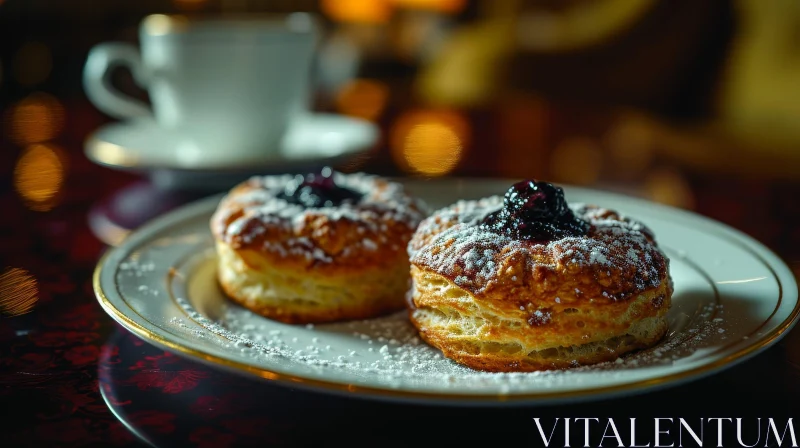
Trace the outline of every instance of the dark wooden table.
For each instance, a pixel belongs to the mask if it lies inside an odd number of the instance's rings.
[[[608,418],[614,418],[625,435],[630,417],[652,426],[652,418],[770,417],[783,422],[800,411],[800,332],[794,331],[766,352],[718,374],[677,387],[636,396],[558,406],[461,408],[396,404],[296,390],[229,374],[192,362],[149,345],[117,326],[100,308],[91,289],[91,274],[105,246],[87,226],[87,213],[98,201],[138,180],[136,176],[99,167],[85,159],[82,152],[83,137],[106,120],[82,100],[65,100],[66,127],[53,141],[65,162],[64,181],[48,210],[42,211],[23,200],[12,172],[23,149],[9,137],[0,142],[0,217],[0,257],[2,261],[4,295],[35,291],[36,302],[19,309],[4,305],[0,328],[0,446],[188,446],[202,447],[349,444],[375,446],[403,446],[451,443],[501,442],[524,446],[543,446],[533,418],[541,418],[550,427],[554,418],[598,417],[603,424],[592,429],[594,435],[601,434]],[[568,138],[578,137],[578,154],[597,143],[602,158],[611,113],[573,108],[546,108],[547,121],[536,121],[543,104],[520,101],[483,110],[453,112],[469,130],[469,142],[452,175],[521,177],[531,175],[559,180],[564,173],[552,162],[552,149]],[[686,188],[692,199],[681,204],[746,231],[779,252],[797,273],[800,266],[800,228],[797,224],[797,183],[688,170],[656,155],[643,170],[668,168],[681,174],[676,187]],[[620,174],[607,169],[592,175],[589,185],[627,191],[632,194],[653,195],[647,176]],[[390,175],[400,174],[390,154],[391,138],[387,138],[360,164],[348,168]],[[389,137],[395,121],[411,109],[401,107],[387,110],[380,120]],[[574,433],[571,446],[583,446],[582,433]],[[686,197],[665,195],[667,201],[686,201]],[[705,446],[716,446],[715,439],[708,438]],[[581,173],[566,173],[581,181]]]

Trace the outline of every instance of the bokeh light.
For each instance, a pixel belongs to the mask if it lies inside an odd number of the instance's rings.
[[[23,269],[17,268],[6,268],[0,275],[0,311],[3,315],[11,317],[25,314],[33,310],[38,300],[38,288],[36,279],[30,273]]]
[[[37,211],[48,211],[56,205],[65,177],[65,154],[61,149],[53,145],[45,144],[33,144],[24,150],[17,161],[14,171],[14,187],[29,209]]]
[[[21,145],[43,142],[52,139],[64,128],[64,108],[56,98],[46,93],[37,92],[25,98],[12,107],[7,117],[7,126],[12,140]]]
[[[50,49],[44,44],[39,42],[28,42],[21,47],[15,54],[13,62],[13,70],[16,81],[21,85],[28,86],[39,84],[46,80],[49,76],[52,69],[52,57]]]
[[[373,121],[377,119],[383,111],[386,105],[389,94],[389,90],[387,86],[381,82],[364,79],[356,79],[344,85],[337,95],[336,100],[336,104],[339,111],[344,114],[361,118]]]
[[[333,20],[347,22],[382,23],[387,21],[391,15],[392,10],[387,0],[321,0],[320,5],[322,11]]]
[[[593,141],[584,137],[571,137],[562,141],[555,149],[551,155],[550,168],[553,178],[559,181],[581,185],[587,185],[596,182],[600,175],[603,163],[603,156],[600,147]]]
[[[421,123],[413,127],[406,136],[403,153],[406,160],[411,168],[424,174],[437,175],[445,174],[453,169],[461,157],[462,146],[461,141],[452,128],[443,123],[433,122],[429,123]]]
[[[456,112],[446,111],[413,111],[405,114],[398,118],[391,131],[391,142],[392,154],[395,161],[403,170],[430,176],[439,176],[451,172],[459,163],[468,144],[469,134],[469,126],[465,118]]]
[[[430,10],[440,12],[453,14],[462,11],[466,5],[466,0],[390,0],[395,5],[401,7],[417,9]]]
[[[648,174],[646,182],[646,189],[651,199],[657,202],[681,208],[690,209],[694,208],[695,202],[694,195],[688,181],[678,170],[668,167],[659,168]]]

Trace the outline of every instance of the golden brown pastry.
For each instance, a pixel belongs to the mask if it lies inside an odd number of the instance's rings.
[[[445,356],[472,368],[489,371],[528,371],[570,367],[615,359],[624,353],[654,345],[667,332],[666,314],[671,304],[672,284],[668,270],[668,259],[658,248],[651,231],[640,223],[606,209],[583,205],[567,206],[561,189],[543,182],[524,181],[511,186],[504,198],[496,196],[475,201],[461,201],[434,214],[422,222],[409,244],[412,284],[408,297],[411,320],[424,340],[441,350]]]
[[[321,173],[304,176],[286,175],[255,177],[235,187],[221,202],[211,221],[211,228],[216,241],[219,283],[230,298],[257,313],[287,323],[317,323],[371,317],[402,309],[409,282],[409,266],[406,247],[418,223],[425,217],[423,204],[405,193],[402,186],[372,175],[335,173],[326,168]]]

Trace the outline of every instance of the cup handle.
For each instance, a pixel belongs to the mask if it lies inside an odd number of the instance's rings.
[[[139,51],[131,44],[110,42],[97,45],[90,50],[83,72],[83,87],[90,101],[99,109],[109,115],[119,119],[123,119],[153,116],[152,111],[145,103],[120,93],[111,86],[107,75],[110,69],[116,66],[123,66],[130,69],[136,81],[140,86],[145,87],[146,81]]]

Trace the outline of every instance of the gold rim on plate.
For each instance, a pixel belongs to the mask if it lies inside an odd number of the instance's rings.
[[[534,404],[576,398],[589,398],[633,392],[679,384],[685,380],[702,377],[746,359],[776,342],[795,322],[800,314],[800,299],[796,302],[789,316],[768,333],[759,341],[712,362],[687,370],[666,375],[661,377],[634,381],[629,383],[583,390],[511,394],[484,394],[444,393],[417,391],[404,391],[315,379],[279,372],[229,359],[174,342],[154,332],[137,322],[114,305],[104,291],[100,279],[110,255],[123,248],[111,248],[100,259],[93,273],[93,287],[101,307],[116,321],[142,339],[193,359],[232,370],[289,385],[302,386],[309,389],[369,397],[382,397],[408,401],[451,402]],[[723,233],[718,235],[752,255],[768,269],[777,282],[779,294],[775,310],[753,333],[758,332],[777,312],[783,300],[784,286],[774,267],[755,250],[732,236]],[[738,339],[715,352],[727,350],[742,340]],[[152,323],[128,305],[129,309],[145,322]],[[127,305],[125,299],[120,295],[121,300]]]

